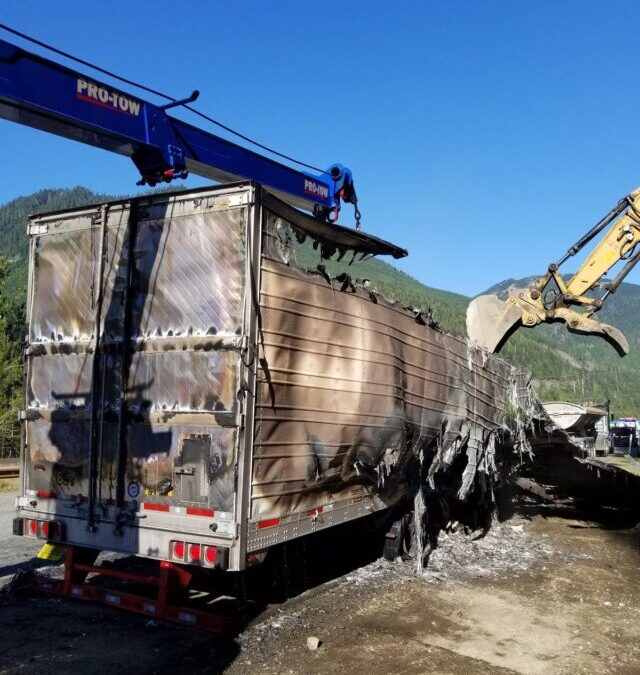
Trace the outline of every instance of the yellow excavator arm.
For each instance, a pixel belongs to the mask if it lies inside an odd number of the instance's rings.
[[[533,327],[539,324],[562,321],[573,332],[604,337],[623,357],[628,351],[628,342],[619,330],[592,317],[603,305],[608,296],[615,291],[640,258],[640,187],[619,202],[615,208],[594,226],[557,262],[549,265],[547,273],[525,288],[509,288],[507,300],[500,300],[495,294],[476,297],[469,305],[466,318],[468,336],[491,352],[497,352],[519,327]],[[574,275],[566,283],[559,270],[566,261],[581,251],[601,234],[590,254]],[[611,281],[604,281],[603,277],[618,263],[624,263]]]

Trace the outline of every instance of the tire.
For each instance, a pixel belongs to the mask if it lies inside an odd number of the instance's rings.
[[[383,558],[389,561],[394,561],[399,557],[406,559],[411,557],[413,512],[404,515],[393,523],[391,527],[385,535],[385,542],[383,552]]]
[[[385,560],[393,562],[401,555],[403,544],[403,534],[402,519],[395,521],[385,536],[385,542],[383,552],[383,557]]]

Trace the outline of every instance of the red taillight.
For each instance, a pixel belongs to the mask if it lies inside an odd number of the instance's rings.
[[[38,529],[37,536],[42,539],[55,540],[61,540],[61,526],[59,522],[55,521],[38,521]]]
[[[31,521],[28,521],[28,525],[29,533],[32,535],[37,535],[38,530],[38,526],[37,521],[33,520],[29,520]]]
[[[208,546],[203,544],[180,541],[171,541],[169,551],[171,560],[197,565],[201,564],[214,567],[222,567],[227,563],[226,550],[220,550],[215,546]]]
[[[212,564],[212,565],[216,563],[217,553],[217,549],[215,546],[205,547],[205,560],[208,564]]]
[[[201,557],[201,548],[200,544],[191,544],[189,547],[189,559],[192,561],[200,561]]]
[[[180,541],[175,541],[177,542],[172,542],[172,557],[180,560],[184,560],[185,552],[185,543]]]

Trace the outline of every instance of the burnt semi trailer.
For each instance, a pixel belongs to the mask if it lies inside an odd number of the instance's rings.
[[[349,275],[349,262],[376,254],[403,255],[404,251],[376,238],[312,218],[287,205],[255,183],[246,183],[124,200],[32,217],[27,227],[30,241],[22,482],[14,533],[72,545],[237,571],[261,560],[274,545],[394,507],[416,496],[415,467],[429,458],[429,472],[418,479],[435,483],[439,470],[464,457],[456,490],[463,497],[495,468],[494,444],[507,425],[514,384],[510,365],[432,327],[422,314],[385,299],[368,283]],[[339,260],[347,271],[337,275],[329,268]]]

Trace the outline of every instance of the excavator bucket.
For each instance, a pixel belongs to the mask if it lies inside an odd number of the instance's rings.
[[[501,300],[495,295],[482,295],[472,300],[468,306],[466,316],[467,336],[492,353],[498,352],[513,332],[523,324],[523,312],[519,305]]]
[[[596,320],[585,314],[566,307],[557,307],[551,312],[547,312],[539,301],[532,297],[530,289],[510,289],[509,297],[505,302],[494,295],[486,295],[480,296],[471,301],[467,309],[466,317],[467,333],[469,337],[490,352],[495,353],[499,351],[511,335],[521,326],[532,327],[544,323],[563,322],[570,332],[601,337],[614,347],[620,356],[625,356],[629,350],[628,342],[623,334],[615,327]]]

